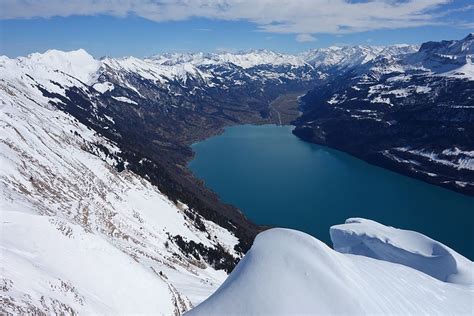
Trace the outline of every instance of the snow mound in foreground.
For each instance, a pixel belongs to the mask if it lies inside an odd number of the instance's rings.
[[[473,285],[474,266],[472,262],[443,244],[417,232],[399,229],[393,227],[385,226],[374,221],[360,218],[350,218],[344,224],[331,227],[330,233],[334,248],[337,252],[364,256],[400,264],[416,269],[444,282]]]
[[[286,229],[271,229],[258,235],[251,249],[217,291],[205,301],[190,311],[187,315],[224,315],[233,314],[244,315],[337,314],[471,314],[473,310],[471,302],[474,292],[472,287],[442,282],[410,267],[362,256],[344,254],[333,250],[318,240],[304,233]]]

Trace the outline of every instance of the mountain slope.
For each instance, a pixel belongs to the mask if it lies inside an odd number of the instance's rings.
[[[336,252],[320,241],[304,233],[286,229],[271,229],[258,235],[252,247],[228,278],[212,296],[192,310],[186,315],[221,315],[225,314],[246,315],[330,314],[417,314],[444,315],[449,314],[468,315],[473,312],[472,301],[473,291],[472,282],[466,285],[453,284],[440,281],[410,267],[368,257],[361,253],[355,255]],[[410,246],[416,248],[425,237],[420,234],[412,239]],[[365,222],[365,226],[359,225],[362,232],[365,228],[384,226],[374,222]],[[390,242],[380,243],[377,251],[390,251]],[[407,232],[401,230],[391,237],[405,238]],[[474,264],[463,257],[471,272]],[[338,246],[344,247],[343,240],[338,240]],[[383,234],[376,237],[384,238]],[[374,233],[369,229],[368,234]],[[442,261],[438,266],[443,267]]]
[[[66,95],[63,88],[56,86],[52,79],[61,76],[61,87],[71,84],[82,87],[78,80],[46,67],[41,85],[20,70],[12,76],[3,71],[0,83],[1,106],[0,133],[1,238],[2,294],[2,313],[42,312],[47,313],[120,313],[135,312],[165,314],[180,314],[205,298],[225,279],[227,266],[221,262],[234,262],[242,255],[234,250],[239,241],[233,233],[203,218],[193,209],[180,202],[173,202],[146,179],[129,170],[118,171],[117,167],[126,163],[120,156],[120,149],[115,144],[49,103],[54,99],[42,96],[41,90],[47,87],[60,96]]]
[[[370,220],[359,218],[350,218],[344,224],[332,226],[330,230],[331,240],[336,251],[349,254],[360,255],[407,266],[425,273],[443,282],[470,285],[474,285],[473,270],[473,263],[469,260],[445,245],[417,232],[388,227]]]
[[[417,54],[412,46],[329,48],[294,56],[262,51],[231,54],[170,54],[141,59],[132,57],[95,59],[83,50],[64,52],[54,50],[15,59],[0,57],[0,171],[2,232],[2,308],[5,313],[52,312],[115,313],[122,310],[162,314],[180,314],[208,297],[234,267],[251,245],[256,234],[264,229],[249,222],[239,210],[223,203],[187,170],[186,165],[192,154],[190,143],[220,132],[227,125],[247,123],[279,123],[279,111],[271,103],[281,95],[295,95],[316,86],[304,99],[303,115],[297,122],[295,133],[306,140],[324,143],[377,163],[391,161],[390,167],[403,172],[422,174],[432,182],[470,193],[472,182],[472,124],[471,36],[462,41],[423,45]]]
[[[418,46],[414,45],[393,45],[389,46],[344,46],[340,47],[334,46],[309,51],[303,54],[305,61],[317,68],[341,72],[349,70],[352,68],[368,63],[380,56],[397,56],[416,52],[418,50]]]
[[[473,34],[461,40],[423,43],[418,52],[396,56],[381,56],[330,78],[324,85],[318,85],[303,98],[304,103],[303,114],[297,121],[294,133],[305,140],[330,146],[345,151],[372,163],[439,185],[470,195],[474,195],[474,115]]]

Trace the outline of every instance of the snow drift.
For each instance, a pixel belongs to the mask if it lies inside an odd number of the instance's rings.
[[[258,235],[251,249],[219,289],[209,298],[188,313],[188,315],[256,315],[321,314],[431,314],[472,314],[473,287],[443,282],[408,266],[375,259],[365,256],[346,254],[335,251],[320,241],[304,233],[286,229],[272,229]],[[423,243],[423,237],[414,243],[410,247],[416,247]],[[366,225],[378,227],[383,225],[367,221]]]
[[[435,278],[445,282],[473,285],[473,263],[448,247],[432,239],[417,232],[399,229],[382,225],[374,221],[360,218],[347,219],[344,224],[331,227],[330,232],[334,249],[338,252],[365,256],[408,266],[425,273]]]

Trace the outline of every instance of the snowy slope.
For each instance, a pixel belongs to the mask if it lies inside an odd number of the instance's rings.
[[[305,64],[305,60],[301,56],[284,54],[266,50],[253,50],[253,51],[233,53],[227,52],[215,54],[207,53],[208,54],[200,53],[183,53],[165,54],[153,56],[150,59],[159,64],[166,65],[173,65],[187,63],[197,66],[219,65],[226,64],[232,64],[245,69],[255,67],[261,65],[268,65],[279,66],[284,65],[301,66]]]
[[[205,229],[196,229],[186,205],[172,202],[146,180],[126,170],[119,173],[114,167],[119,162],[113,154],[120,150],[112,143],[47,102],[61,100],[43,96],[40,89],[45,88],[67,97],[66,90],[69,84],[91,95],[89,87],[84,84],[96,71],[95,63],[79,52],[80,58],[75,59],[77,52],[68,53],[68,59],[79,63],[66,62],[61,58],[47,58],[49,66],[42,62],[33,67],[33,56],[29,61],[1,59],[0,68],[0,213],[1,221],[2,313],[9,312],[20,314],[30,311],[50,313],[106,313],[110,314],[134,312],[170,315],[179,314],[206,298],[227,276],[223,270],[216,270],[200,257],[190,257],[175,243],[177,235],[186,242],[193,241],[210,249],[223,247],[231,256],[240,256],[233,250],[238,241],[233,234],[211,222],[202,219]]]
[[[371,74],[360,78],[363,85],[383,73],[402,72],[406,69],[399,56],[413,51],[412,46],[394,46],[385,48],[361,47],[324,49],[300,55],[287,55],[266,51],[212,54],[167,54],[143,59],[132,57],[95,59],[83,50],[64,52],[54,50],[15,59],[0,56],[0,185],[2,312],[21,314],[27,311],[51,313],[127,313],[180,314],[203,301],[224,281],[227,275],[210,264],[208,258],[225,255],[235,261],[242,255],[234,250],[239,241],[233,233],[201,217],[198,212],[181,203],[172,202],[147,180],[128,170],[126,161],[121,161],[119,145],[93,131],[88,126],[99,127],[117,138],[131,136],[118,128],[118,119],[136,112],[139,117],[158,118],[154,123],[169,122],[153,126],[162,133],[167,127],[173,136],[184,130],[174,120],[202,110],[205,117],[219,114],[220,103],[213,104],[215,112],[199,106],[216,100],[242,104],[233,99],[247,93],[254,99],[268,89],[271,95],[288,85],[303,89],[329,76],[329,70],[348,71],[362,64]],[[378,312],[391,310],[378,291],[395,302],[412,296],[433,304],[395,305],[391,311],[408,312],[465,312],[466,286],[441,282],[413,269],[369,258],[336,253],[308,236],[285,230],[273,230],[260,236],[249,254],[221,289],[195,311],[225,311],[209,303],[223,297],[230,301],[237,294],[235,311],[275,311],[277,307],[289,311],[293,297],[285,296],[288,287],[301,294],[300,311],[345,311]],[[403,97],[408,93],[427,95],[430,87],[419,85],[400,90],[400,83],[410,79],[408,75],[397,75],[389,84],[369,86],[370,100],[390,100],[386,93]],[[450,67],[448,72],[435,74],[465,77],[471,64],[465,63],[460,68]],[[458,269],[445,277],[454,283],[466,283],[466,269]],[[265,302],[266,286],[274,288],[281,307]],[[392,270],[409,281],[407,287],[392,275],[370,275],[370,271]],[[263,292],[238,295],[240,282],[253,285]],[[340,291],[348,299],[337,306],[326,303]],[[470,62],[471,51],[460,45],[448,48],[450,53],[461,51]],[[469,263],[440,246],[449,253],[444,258],[469,267]],[[212,255],[185,251],[182,245],[194,247],[198,246]],[[377,278],[394,286],[397,290],[391,294],[378,283]],[[329,289],[323,294],[317,285],[321,274]],[[369,293],[360,299],[357,286],[367,287]],[[422,252],[432,266],[438,269],[437,260]],[[454,152],[464,159],[466,150],[446,151],[450,156]],[[427,239],[421,243],[427,247],[439,247]],[[423,289],[436,295],[437,299],[429,299]],[[243,307],[238,304],[241,297],[250,303]],[[125,165],[125,171],[117,172],[119,165]],[[414,288],[412,284],[423,284],[422,288]],[[333,102],[346,98],[341,94]],[[182,112],[173,112],[179,108],[187,108]],[[171,145],[159,139],[156,143]],[[309,301],[317,294],[315,304]],[[353,90],[361,90],[355,82]],[[410,265],[402,258],[399,262]]]
[[[132,73],[146,79],[154,81],[158,83],[165,83],[171,80],[179,80],[185,82],[187,77],[200,76],[205,77],[206,75],[200,71],[192,63],[178,63],[170,65],[157,63],[151,59],[141,59],[134,57],[126,57],[122,58],[106,58],[101,60],[103,69],[107,70],[107,69],[119,72],[122,71]]]
[[[405,57],[402,62],[407,69],[413,69],[421,70],[444,76],[462,77],[474,80],[473,74],[474,70],[474,32],[460,40],[453,40],[437,42],[427,42],[422,44],[418,52],[414,54]]]
[[[359,218],[346,219],[345,224],[333,226],[330,230],[331,238],[335,250],[344,253],[359,255],[401,264],[414,268],[444,282],[473,285],[474,264],[467,259],[448,247],[436,241],[417,232],[404,230],[386,226],[370,220]]]
[[[82,49],[75,51],[65,52],[54,50],[50,50],[42,54],[36,53],[30,55],[26,57],[21,57],[14,59],[10,59],[4,56],[0,57],[1,76],[2,82],[8,81],[10,84],[19,83],[23,86],[27,85],[31,86],[39,84],[48,91],[64,95],[64,87],[68,87],[83,86],[88,83],[94,81],[96,77],[96,73],[99,69],[100,63]],[[33,92],[37,95],[39,91],[36,88]],[[24,91],[26,94],[30,91]]]
[[[38,75],[39,69],[48,71],[52,69],[54,71],[73,76],[77,79],[85,83],[88,83],[96,78],[94,76],[100,66],[100,62],[96,60],[83,49],[66,52],[52,49],[54,50],[49,50],[42,54],[40,53],[34,53],[26,57],[20,57],[19,60],[21,64],[27,67],[37,75]]]
[[[397,56],[412,53],[417,51],[418,47],[414,45],[392,45],[390,46],[333,46],[326,48],[315,49],[302,54],[303,59],[308,63],[316,67],[329,68],[334,67],[340,70],[346,69],[368,63],[380,56]]]
[[[340,253],[333,250],[323,243],[304,233],[286,229],[272,229],[258,235],[252,247],[221,287],[209,298],[186,315],[251,315],[338,314],[355,315],[359,314],[432,315],[471,315],[473,311],[472,301],[474,293],[474,287],[442,282],[410,267],[364,256]]]

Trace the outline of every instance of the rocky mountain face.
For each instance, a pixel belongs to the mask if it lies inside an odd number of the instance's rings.
[[[281,116],[272,102],[282,95],[293,95],[312,89],[303,99],[302,115],[296,122],[295,134],[309,141],[326,144],[352,153],[362,158],[418,177],[468,193],[472,193],[472,52],[472,35],[462,41],[423,44],[420,49],[406,45],[383,47],[362,46],[321,49],[298,55],[285,55],[263,50],[233,54],[168,54],[142,59],[132,57],[95,59],[83,50],[64,52],[53,50],[14,59],[0,56],[0,173],[2,225],[2,307],[4,313],[102,313],[131,312],[180,314],[207,298],[223,281],[251,245],[256,234],[265,228],[251,224],[237,208],[223,203],[187,170],[186,165],[192,156],[191,143],[220,132],[225,125],[281,123]]]
[[[359,65],[331,77],[322,84],[319,84],[304,97],[303,115],[297,120],[295,134],[308,141],[323,144],[343,150],[368,161],[414,177],[470,195],[474,194],[474,69],[473,61],[474,38],[472,34],[461,40],[423,43],[418,52],[400,55],[379,56],[364,64]]]

